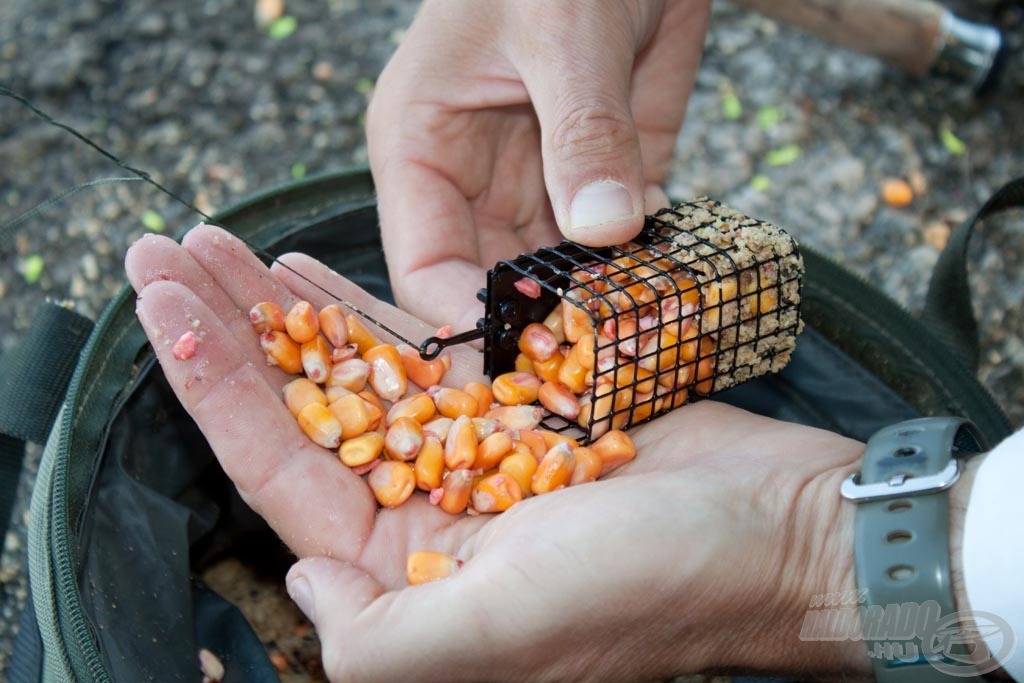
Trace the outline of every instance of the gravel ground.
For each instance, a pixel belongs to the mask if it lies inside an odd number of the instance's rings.
[[[1023,69],[1011,70],[1002,90],[981,101],[961,86],[907,77],[872,59],[826,45],[809,36],[723,4],[716,6],[711,33],[668,189],[672,196],[708,195],[788,228],[797,238],[857,270],[913,310],[921,307],[928,275],[950,230],[1002,183],[1020,173],[1024,129],[1010,125],[1021,109]],[[393,0],[286,0],[286,14],[297,19],[294,33],[277,40],[256,26],[251,5],[216,0],[188,3],[30,0],[0,2],[0,80],[193,201],[208,213],[248,194],[301,176],[366,161],[361,118],[374,81],[415,12],[416,3]],[[11,243],[0,245],[0,353],[12,349],[44,298],[70,299],[80,312],[95,318],[123,282],[122,259],[127,246],[146,231],[143,216],[156,214],[172,233],[197,221],[187,210],[140,182],[94,186],[44,211],[21,226]],[[1024,422],[1024,325],[1022,321],[1024,225],[1019,215],[990,223],[972,250],[972,278],[982,330],[982,378],[1018,426]],[[0,225],[74,184],[127,174],[57,129],[47,126],[10,100],[0,98]],[[20,503],[0,561],[0,679],[4,675],[25,591],[25,510],[38,454],[26,466]],[[917,191],[913,203],[897,210],[881,201],[879,187],[886,177],[908,178]],[[967,18],[985,19],[988,3],[954,5]],[[964,143],[963,154],[954,154],[939,138],[945,128]],[[43,258],[38,280],[28,283],[34,255]]]

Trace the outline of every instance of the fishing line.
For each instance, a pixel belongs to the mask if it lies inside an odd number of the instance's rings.
[[[25,212],[9,223],[0,227],[0,238],[15,227],[43,210],[80,190],[91,186],[128,181],[144,181],[200,216],[209,224],[225,229],[247,246],[250,250],[287,270],[397,339],[415,348],[420,348],[419,344],[409,340],[385,324],[371,316],[358,307],[292,268],[264,249],[253,244],[191,203],[157,181],[148,172],[130,165],[73,127],[59,121],[40,109],[25,97],[0,83],[0,94],[15,100],[28,109],[36,116],[48,124],[63,130],[87,145],[101,155],[132,174],[133,178],[111,178],[95,180],[73,187]]]

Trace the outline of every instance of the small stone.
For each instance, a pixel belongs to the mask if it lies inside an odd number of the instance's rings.
[[[204,676],[204,682],[215,683],[221,681],[225,673],[224,665],[215,654],[205,648],[201,648],[198,653],[200,668]]]
[[[282,16],[284,11],[284,4],[283,0],[257,0],[255,4],[254,15],[257,26],[261,29],[265,29]]]
[[[96,281],[99,277],[99,268],[97,260],[94,254],[90,253],[86,253],[81,260],[82,272],[87,281]]]
[[[924,195],[928,189],[928,184],[927,179],[923,172],[917,168],[908,173],[907,180],[913,192],[917,196]]]
[[[881,188],[881,195],[884,202],[890,206],[897,208],[903,208],[909,205],[913,201],[914,193],[909,183],[901,178],[888,178],[883,181]]]
[[[334,70],[332,64],[325,60],[320,60],[312,67],[312,74],[315,79],[319,81],[324,81],[328,80],[333,76]]]
[[[943,221],[934,221],[925,226],[923,234],[924,242],[938,251],[944,249],[948,241],[951,230],[949,226]]]

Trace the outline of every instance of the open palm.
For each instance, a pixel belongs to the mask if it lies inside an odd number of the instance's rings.
[[[129,278],[139,294],[138,313],[171,385],[242,495],[302,560],[292,574],[313,584],[315,606],[305,605],[321,634],[327,672],[336,680],[514,680],[547,673],[555,678],[604,678],[664,675],[721,664],[714,648],[692,649],[681,663],[678,638],[713,634],[701,618],[733,626],[727,607],[796,594],[798,609],[808,596],[798,593],[817,581],[837,590],[829,539],[841,517],[833,492],[863,448],[858,443],[821,431],[781,423],[708,401],[686,407],[632,431],[640,456],[601,481],[526,499],[501,515],[451,516],[417,495],[395,510],[379,510],[367,485],[329,451],[309,441],[282,402],[280,389],[291,377],[267,364],[246,314],[253,303],[272,299],[286,309],[300,297],[319,307],[331,303],[318,284],[415,341],[430,335],[433,328],[372,297],[310,257],[291,253],[269,271],[240,241],[218,228],[202,226],[189,232],[182,244],[150,235],[132,247],[125,262]],[[465,560],[464,568],[445,581],[413,587],[405,586],[404,569],[407,554],[420,549],[441,550]],[[446,384],[458,385],[480,377],[481,357],[477,350],[456,346]],[[189,328],[202,338],[197,354],[187,361],[174,360],[170,345]],[[753,666],[741,652],[732,652],[731,666]],[[798,515],[800,506],[820,505],[813,516]],[[667,635],[662,617],[675,614]]]

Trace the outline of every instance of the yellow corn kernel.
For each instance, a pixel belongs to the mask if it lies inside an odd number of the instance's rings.
[[[298,423],[303,432],[315,443],[326,448],[337,448],[341,442],[342,430],[342,425],[326,406],[317,402],[312,402],[302,408],[296,416]]]
[[[532,364],[532,372],[538,376],[542,381],[557,381],[558,373],[565,360],[565,356],[559,351],[546,361],[541,362],[535,361]]]
[[[472,467],[476,457],[478,444],[471,417],[463,415],[455,419],[445,441],[445,464],[449,470],[466,469]]]
[[[489,386],[480,382],[473,381],[468,383],[463,387],[463,391],[474,397],[477,401],[477,411],[474,417],[482,417],[491,407],[491,405],[494,401],[493,394]]]
[[[471,498],[472,507],[478,512],[482,513],[503,512],[524,498],[522,489],[514,477],[499,472],[482,477],[477,480],[472,487]]]
[[[571,449],[575,449],[580,444],[574,439],[554,431],[541,429],[537,431],[541,436],[545,443],[547,450],[549,450],[555,446],[560,444],[564,444]]]
[[[381,343],[363,324],[356,315],[350,313],[345,316],[349,342],[356,344],[360,354],[363,354]]]
[[[704,395],[710,394],[713,388],[713,379],[715,368],[715,362],[716,360],[714,356],[710,356],[698,360],[696,374],[696,382],[694,386],[694,391],[699,394]]]
[[[574,485],[594,481],[600,476],[603,466],[603,462],[599,455],[590,448],[581,446],[576,448],[573,452],[575,463],[572,476],[569,485]]]
[[[389,401],[396,401],[406,393],[408,386],[407,376],[399,354],[395,346],[388,344],[379,344],[363,353],[363,360],[370,365],[369,384],[380,398]]]
[[[600,456],[603,464],[601,472],[602,476],[635,458],[636,454],[636,447],[628,435],[620,430],[614,430],[608,432],[588,446]]]
[[[407,581],[409,585],[419,585],[448,577],[464,564],[463,562],[450,555],[436,551],[420,550],[410,553],[407,559],[406,570]]]
[[[294,417],[307,405],[311,403],[319,403],[323,405],[328,405],[327,397],[318,385],[306,378],[300,377],[286,384],[282,390],[285,404]]]
[[[688,399],[688,390],[685,388],[670,390],[663,394],[656,397],[654,407],[655,412],[660,412],[663,410],[668,410],[677,408],[685,404]]]
[[[543,435],[538,431],[530,429],[519,429],[517,433],[519,441],[527,446],[538,462],[541,460],[548,450],[548,445]]]
[[[259,333],[263,333],[272,330],[281,332],[285,331],[285,314],[281,308],[275,302],[269,301],[259,303],[252,307],[249,313],[249,319],[254,329]]]
[[[384,436],[377,432],[366,432],[361,435],[344,441],[339,447],[339,457],[342,463],[349,467],[356,467],[368,464],[380,456],[383,451],[384,441]]]
[[[402,461],[409,461],[414,459],[422,446],[424,439],[422,428],[419,422],[410,417],[401,417],[388,427],[385,437],[384,452],[389,458]]]
[[[493,434],[503,430],[503,426],[496,420],[480,417],[471,418],[473,425],[475,434],[478,442],[482,441]]]
[[[446,352],[429,361],[422,359],[418,350],[406,344],[401,344],[396,347],[399,353],[400,359],[409,381],[425,390],[440,383],[446,371],[450,369],[451,361],[450,355]]]
[[[531,480],[531,491],[535,494],[547,493],[563,487],[570,483],[574,467],[574,460],[573,451],[567,443],[558,443],[547,452],[539,464]]]
[[[361,359],[354,358],[336,364],[332,367],[326,382],[328,387],[340,386],[356,394],[365,388],[370,372],[370,365]]]
[[[681,346],[678,339],[662,328],[656,336],[652,336],[640,349],[637,362],[642,369],[652,373],[658,373],[667,371],[678,365]]]
[[[370,415],[370,422],[368,429],[373,430],[379,427],[386,413],[386,409],[380,399],[371,390],[364,390],[356,394],[363,400]]]
[[[410,417],[422,425],[433,419],[436,414],[436,408],[432,399],[423,392],[410,395],[394,403],[387,414],[385,424],[389,426],[401,417]]]
[[[495,420],[508,429],[533,429],[537,427],[543,417],[543,411],[540,407],[524,405],[520,406],[503,406],[491,409],[485,414],[485,418]]]
[[[496,401],[506,406],[530,404],[536,401],[538,392],[542,382],[535,374],[523,372],[511,372],[500,375],[494,379],[491,389]]]
[[[596,335],[593,333],[586,334],[580,337],[575,346],[576,359],[582,366],[588,370],[593,370],[595,366],[596,360],[595,348],[596,342]]]
[[[447,436],[454,422],[452,418],[442,416],[437,417],[423,425],[424,434],[428,436],[433,436],[439,440],[442,444],[446,441]]]
[[[307,301],[297,301],[285,317],[286,332],[296,342],[300,344],[310,341],[316,337],[319,331],[319,325],[317,316],[311,304]]]
[[[619,311],[636,310],[650,303],[654,302],[657,298],[657,291],[652,285],[642,282],[636,282],[625,287],[618,293],[617,300]]]
[[[468,469],[457,469],[452,471],[445,477],[441,487],[442,493],[438,504],[441,509],[450,514],[458,514],[464,511],[467,507],[471,496],[473,477]]]
[[[514,366],[515,371],[520,372],[532,372],[533,362],[524,353],[518,353],[515,359]]]
[[[330,350],[325,340],[318,335],[311,340],[303,343],[300,347],[300,356],[303,368],[307,377],[318,384],[325,383],[329,375],[331,367],[331,361]]]
[[[372,419],[366,403],[358,394],[347,394],[328,404],[329,409],[342,425],[342,438],[348,440],[364,433],[369,429]]]
[[[439,414],[454,419],[464,416],[471,417],[477,415],[479,407],[475,397],[464,391],[448,387],[431,387],[427,393],[433,400]]]
[[[578,346],[573,346],[559,370],[557,380],[576,394],[582,393],[586,388],[586,378],[591,372],[586,369],[580,362],[577,354]]]
[[[531,452],[513,451],[502,460],[498,467],[500,472],[515,479],[524,494],[528,496],[532,494],[531,487],[532,478],[538,467],[538,460]]]
[[[276,365],[286,372],[292,374],[299,374],[302,370],[300,346],[289,337],[285,332],[271,330],[260,334],[260,345],[267,358],[268,365]]]
[[[488,470],[498,465],[501,461],[513,448],[513,439],[507,432],[495,432],[478,443],[476,458],[472,466],[475,469]]]
[[[340,398],[347,395],[353,395],[353,392],[340,386],[327,386],[321,390],[324,391],[328,405],[336,401]]]
[[[405,462],[393,461],[383,461],[370,472],[367,481],[377,500],[383,507],[394,508],[405,502],[412,494],[415,489],[415,476],[412,467]]]
[[[544,325],[539,323],[531,323],[522,330],[518,342],[518,349],[533,362],[544,362],[559,352],[559,343],[552,331]]]
[[[548,315],[545,319],[542,324],[552,332],[559,344],[566,342],[564,333],[562,311],[562,305],[560,302]]]
[[[435,436],[425,435],[423,444],[415,460],[414,469],[417,487],[428,492],[441,486],[445,469],[444,456],[444,450],[440,442]]]
[[[559,382],[544,382],[538,392],[538,398],[542,406],[551,412],[568,420],[575,420],[580,411],[580,402],[577,396],[567,387]]]
[[[345,314],[339,305],[335,304],[329,304],[320,310],[317,315],[320,332],[325,336],[327,340],[333,347],[338,348],[345,346],[348,342],[348,329]]]
[[[574,299],[580,300],[586,295],[585,291],[577,289],[566,293],[566,302],[561,303],[562,313],[562,327],[565,340],[573,345],[585,334],[593,333],[593,321],[587,310],[576,305],[570,301]]]

